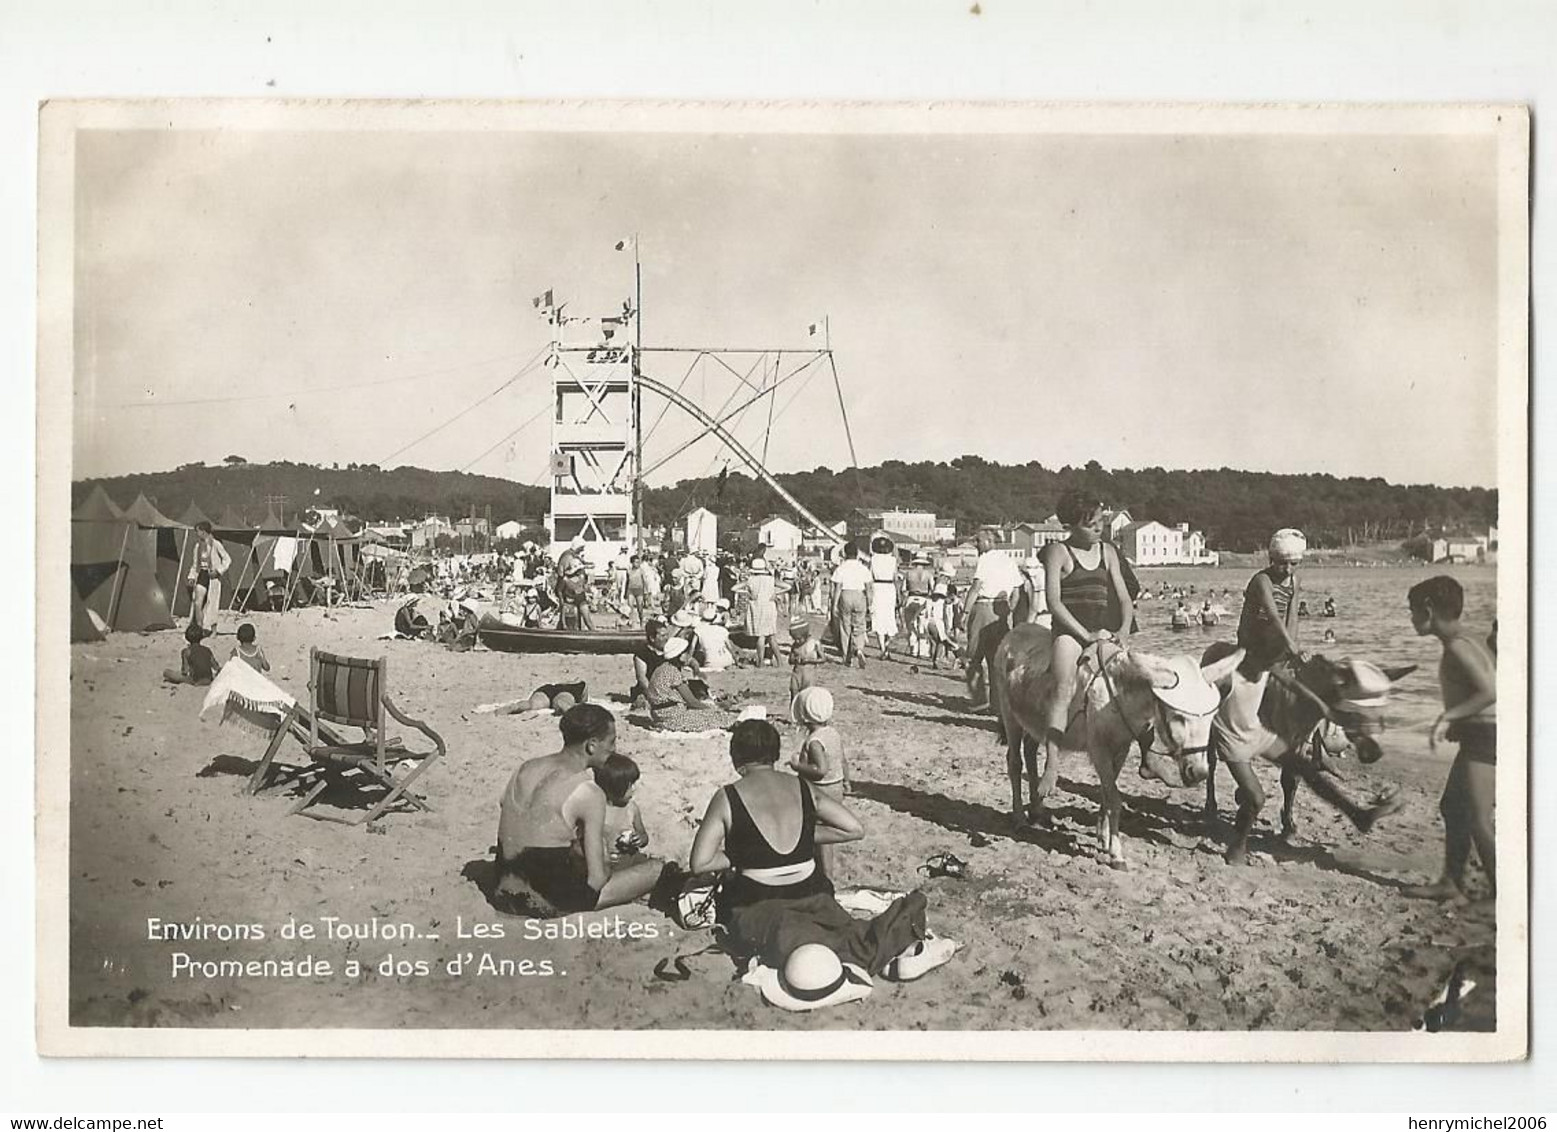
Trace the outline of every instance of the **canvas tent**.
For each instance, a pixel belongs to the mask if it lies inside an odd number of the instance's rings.
[[[203,522],[214,522],[192,501],[180,517],[179,522],[192,528]]]
[[[110,631],[143,631],[173,627],[174,618],[163,580],[159,576],[159,527],[140,525],[133,516],[120,511],[98,485],[76,511],[72,520],[71,570],[75,598],[81,602],[83,617],[72,607],[72,639],[92,639],[87,626]],[[140,497],[134,507],[136,515],[151,520],[161,517],[149,502]]]
[[[72,519],[78,521],[116,521],[123,517],[123,512],[118,508],[100,485],[95,485],[86,498],[73,514]]]

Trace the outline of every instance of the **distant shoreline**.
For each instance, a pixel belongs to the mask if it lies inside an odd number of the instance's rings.
[[[1394,542],[1361,544],[1335,548],[1309,549],[1304,560],[1306,565],[1389,567],[1429,566],[1434,564],[1412,555]],[[1220,552],[1219,568],[1233,566],[1258,568],[1268,564],[1266,552],[1225,552]],[[1483,563],[1456,563],[1453,565],[1496,566],[1495,559]],[[1162,567],[1137,567],[1137,569],[1154,569]]]

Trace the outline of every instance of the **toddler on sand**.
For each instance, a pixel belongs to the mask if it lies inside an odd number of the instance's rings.
[[[621,754],[611,754],[605,763],[593,770],[595,782],[606,796],[607,806],[602,833],[607,859],[614,862],[625,856],[639,854],[647,846],[649,839],[639,807],[632,799],[641,772],[633,760]]]
[[[231,653],[229,659],[241,659],[259,672],[268,672],[271,666],[256,638],[256,631],[254,625],[246,622],[240,625],[237,631],[237,644]]]
[[[181,667],[179,671],[168,669],[163,672],[164,681],[177,684],[210,685],[215,678],[216,665],[213,653],[202,643],[205,633],[198,622],[191,621],[185,632],[187,644],[181,653]]]
[[[831,692],[821,686],[812,686],[802,690],[792,701],[791,718],[803,728],[800,753],[789,761],[790,768],[821,791],[842,803],[848,790],[848,773],[841,735],[830,723],[835,705]],[[818,858],[825,873],[834,880],[837,860],[835,846],[825,845],[818,849]]]
[[[817,667],[826,661],[819,641],[813,636],[811,623],[803,617],[796,617],[790,624],[791,648],[789,657],[792,670],[790,693],[792,702],[800,692],[815,685],[817,680]]]

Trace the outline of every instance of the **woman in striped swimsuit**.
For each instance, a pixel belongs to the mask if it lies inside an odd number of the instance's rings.
[[[1077,665],[1085,650],[1102,641],[1123,633],[1134,617],[1132,600],[1122,574],[1118,551],[1102,538],[1103,504],[1089,494],[1074,490],[1066,492],[1057,505],[1057,517],[1070,529],[1066,541],[1046,545],[1040,554],[1053,633],[1053,652],[1051,667],[1057,682],[1050,702],[1047,738],[1048,756],[1052,761],[1071,718],[1071,703],[1076,691]]]

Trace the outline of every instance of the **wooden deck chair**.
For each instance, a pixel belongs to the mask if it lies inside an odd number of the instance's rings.
[[[408,787],[447,752],[443,739],[426,724],[402,713],[387,695],[387,657],[374,660],[337,655],[310,649],[309,709],[306,714],[309,733],[307,750],[320,780],[288,810],[288,815],[303,812],[331,782],[340,782],[352,776],[374,780],[387,791],[364,815],[352,820],[331,815],[308,813],[304,815],[354,826],[371,822],[400,800],[427,812],[434,807]],[[385,733],[386,715],[423,733],[436,747],[429,751],[411,751]],[[344,743],[320,721],[362,728],[365,738],[362,742]],[[417,764],[409,774],[397,778],[394,767],[413,762]],[[278,739],[303,717],[286,720],[276,734]]]

